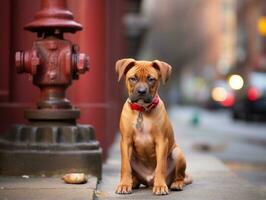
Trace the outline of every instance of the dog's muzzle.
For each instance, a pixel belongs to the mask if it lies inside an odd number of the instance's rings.
[[[129,99],[130,97],[131,102],[149,103],[151,103],[153,98],[151,94],[149,92],[149,88],[142,86],[135,88],[133,92],[130,96]]]

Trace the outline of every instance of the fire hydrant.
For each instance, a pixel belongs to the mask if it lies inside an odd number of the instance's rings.
[[[33,84],[39,87],[41,91],[41,98],[37,105],[39,109],[46,108],[71,108],[72,106],[70,102],[65,97],[65,91],[68,86],[71,85],[72,79],[78,79],[80,74],[84,73],[89,69],[88,64],[88,56],[83,53],[79,53],[79,47],[71,42],[63,39],[63,34],[66,32],[74,32],[81,29],[81,25],[68,19],[70,15],[65,9],[65,1],[60,0],[58,1],[51,0],[53,1],[42,1],[42,10],[37,13],[35,21],[25,26],[25,29],[38,33],[39,39],[35,41],[31,50],[25,51],[18,51],[15,56],[17,72],[20,73],[29,73],[33,78]],[[52,19],[52,17],[60,17],[59,19]],[[53,24],[55,20],[58,20],[57,24]],[[68,25],[67,29],[63,26]]]
[[[73,79],[78,79],[80,74],[84,74],[89,69],[88,56],[83,53],[79,53],[79,46],[69,41],[64,39],[64,33],[74,33],[82,29],[81,25],[73,20],[73,14],[67,9],[65,0],[41,0],[41,10],[37,12],[33,21],[25,26],[26,30],[37,33],[38,39],[34,42],[31,50],[16,52],[15,57],[16,68],[18,73],[26,73],[30,74],[34,85],[40,88],[41,94],[36,108],[32,108],[25,110],[25,117],[28,121],[28,124],[15,125],[11,130],[4,138],[0,139],[0,174],[9,175],[57,175],[77,171],[101,177],[101,156],[102,152],[98,141],[96,140],[93,126],[76,124],[76,120],[80,114],[80,110],[72,105],[70,101],[65,97],[66,88],[71,85]]]

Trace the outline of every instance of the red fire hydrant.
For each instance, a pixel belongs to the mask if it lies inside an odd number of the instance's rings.
[[[88,55],[81,53],[80,54],[78,45],[73,45],[71,41],[64,40],[63,35],[66,32],[75,32],[82,29],[82,26],[73,20],[73,15],[66,8],[66,4],[64,0],[47,0],[42,2],[42,10],[37,13],[33,22],[25,26],[25,29],[34,32],[38,32],[39,39],[35,41],[31,50],[25,51],[19,51],[15,54],[17,73],[29,73],[33,78],[33,84],[39,87],[41,91],[41,98],[38,104],[38,108],[70,108],[72,107],[69,101],[65,97],[65,91],[68,86],[71,85],[72,79],[78,79],[79,75],[85,73],[88,69]]]
[[[25,110],[25,116],[29,122],[27,125],[16,125],[4,138],[0,139],[0,174],[9,175],[20,175],[24,174],[45,175],[52,175],[78,171],[101,177],[101,149],[98,142],[95,138],[94,129],[91,125],[82,125],[76,124],[76,120],[79,116],[80,110],[72,105],[70,101],[65,97],[66,88],[71,85],[73,79],[78,79],[80,74],[84,73],[89,70],[88,57],[85,53],[79,53],[79,46],[64,38],[64,33],[68,32],[73,33],[82,29],[81,25],[73,20],[73,15],[66,7],[66,0],[41,0],[41,10],[36,13],[34,21],[25,26],[25,29],[37,33],[38,39],[34,42],[31,50],[25,51],[17,51],[15,57],[16,67],[18,73],[28,73],[32,76],[33,84],[40,88],[41,93],[39,101],[37,103],[37,108],[33,108]]]

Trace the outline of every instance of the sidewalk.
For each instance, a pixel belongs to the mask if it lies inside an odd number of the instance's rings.
[[[133,190],[133,193],[128,195],[119,195],[115,194],[115,190],[116,186],[119,182],[120,174],[120,156],[119,143],[120,137],[119,134],[112,148],[109,152],[109,158],[103,168],[103,180],[99,185],[96,194],[97,198],[102,200],[109,199],[107,200],[120,199],[146,199],[159,199],[200,200],[243,200],[258,200],[266,199],[266,194],[262,192],[245,180],[241,179],[229,170],[221,161],[214,157],[207,154],[198,153],[192,150],[193,138],[188,129],[182,127],[182,123],[178,123],[178,120],[175,115],[171,114],[170,116],[173,123],[177,143],[181,145],[186,157],[188,165],[188,171],[192,176],[194,181],[192,185],[186,186],[182,192],[175,192],[171,191],[169,195],[163,196],[156,196],[152,194],[151,188],[144,188]]]
[[[60,177],[44,178],[31,177],[27,178],[17,177],[0,177],[0,200],[61,200],[59,199],[67,200],[94,200],[94,192],[97,185],[97,177],[89,177],[86,184],[75,185],[71,184],[66,184],[62,181]]]
[[[261,200],[266,199],[266,192],[258,189],[259,188],[237,176],[232,172],[219,160],[210,154],[197,152],[194,148],[195,142],[200,142],[203,136],[197,133],[198,129],[188,126],[189,113],[183,114],[184,110],[177,112],[172,109],[169,113],[175,132],[176,141],[181,147],[185,154],[188,165],[188,171],[192,176],[194,181],[193,184],[186,186],[182,192],[171,192],[166,196],[154,196],[150,188],[142,188],[135,190],[129,195],[119,195],[115,194],[115,190],[116,186],[119,182],[120,174],[120,152],[119,145],[120,135],[118,135],[109,153],[109,158],[103,167],[103,179],[97,188],[97,179],[89,176],[88,183],[79,185],[65,184],[60,177],[44,178],[31,177],[27,178],[17,177],[0,177],[0,200],[58,200],[62,199],[67,200],[88,200],[97,199],[101,200],[132,199],[130,200],[139,199],[145,200],[152,199],[165,199],[170,200],[172,199],[185,200]],[[213,131],[215,131],[215,125],[220,131],[222,123],[219,121],[213,123]],[[221,139],[217,136],[217,141]]]

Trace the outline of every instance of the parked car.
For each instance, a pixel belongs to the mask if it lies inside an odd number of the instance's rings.
[[[235,90],[235,99],[236,99],[235,103],[232,108],[232,115],[234,119],[241,119],[252,120],[258,118],[262,119],[266,119],[266,72],[252,71],[248,73],[247,73],[243,79],[243,87],[237,90]],[[241,77],[243,76],[237,75]]]

